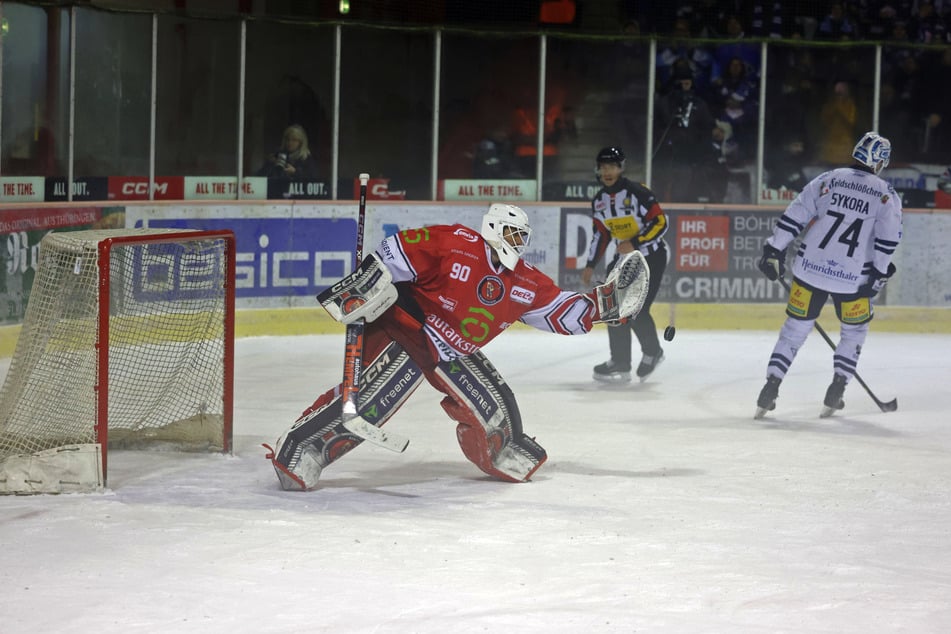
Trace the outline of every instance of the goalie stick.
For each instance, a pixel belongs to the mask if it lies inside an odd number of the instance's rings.
[[[881,401],[872,391],[862,379],[856,371],[854,377],[872,399],[882,412],[893,412],[897,410],[897,398],[891,400],[886,402]],[[818,322],[814,321],[814,327],[830,347],[835,351],[836,345]],[[791,288],[784,278],[780,276],[778,280],[788,294]]]
[[[357,414],[360,386],[363,370],[363,358],[365,319],[362,318],[346,326],[343,381],[342,386],[342,424],[350,433],[379,446],[398,453],[405,450],[409,442],[407,438],[384,431]],[[366,214],[366,196],[369,174],[363,173],[359,174],[360,187],[356,244],[356,263],[358,267],[363,259],[363,242]]]

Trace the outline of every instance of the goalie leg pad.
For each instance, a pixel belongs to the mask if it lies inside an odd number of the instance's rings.
[[[279,439],[275,448],[266,457],[271,459],[281,485],[286,490],[309,490],[315,487],[324,468],[361,443],[362,439],[352,434],[343,426],[341,390],[339,385],[319,397]],[[380,349],[379,341],[388,342],[364,370],[361,385],[358,414],[378,427],[386,423],[420,384],[425,375],[397,343],[391,341],[380,331],[372,329],[367,338],[368,349]]]
[[[429,382],[448,396],[440,403],[448,415],[457,422],[457,439],[465,456],[485,473],[500,480],[512,482],[526,482],[548,458],[545,450],[532,439],[524,435],[517,403],[510,388],[495,368],[480,351],[466,357],[438,364]]]

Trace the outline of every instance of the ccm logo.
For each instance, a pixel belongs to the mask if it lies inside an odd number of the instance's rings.
[[[147,195],[149,186],[147,182],[140,182],[136,183],[128,182],[122,184],[121,191],[123,195]],[[154,183],[153,187],[153,191],[157,193],[166,194],[168,189],[168,183]]]
[[[510,292],[510,296],[515,302],[526,304],[531,304],[535,298],[535,294],[534,292],[524,288],[516,286]]]

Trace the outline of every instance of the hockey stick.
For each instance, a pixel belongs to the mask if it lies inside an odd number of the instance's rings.
[[[897,398],[887,402],[883,402],[876,396],[856,371],[854,377],[876,404],[883,412],[893,412],[897,410]],[[817,321],[814,321],[814,327],[834,352],[837,346]],[[779,276],[778,280],[788,294],[791,289],[784,277]]]
[[[364,345],[365,319],[360,319],[346,326],[344,365],[342,388],[342,424],[347,431],[367,441],[398,453],[406,450],[409,440],[396,434],[390,434],[358,415],[358,400],[363,367],[362,361]],[[356,247],[356,264],[359,265],[363,257],[363,242],[366,214],[366,196],[369,174],[361,173],[359,177],[360,183],[360,190]]]

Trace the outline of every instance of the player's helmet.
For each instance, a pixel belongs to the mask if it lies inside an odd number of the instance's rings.
[[[857,162],[870,168],[877,175],[889,165],[891,146],[890,141],[875,132],[871,131],[865,134],[858,142],[853,149],[852,156]]]
[[[481,235],[497,253],[503,265],[510,270],[514,270],[523,251],[530,243],[532,232],[527,215],[521,208],[513,205],[501,203],[493,203],[489,208],[483,219]]]
[[[626,158],[622,149],[618,147],[605,147],[600,150],[596,158],[596,172],[598,166],[602,163],[616,163],[620,168],[624,168]]]

